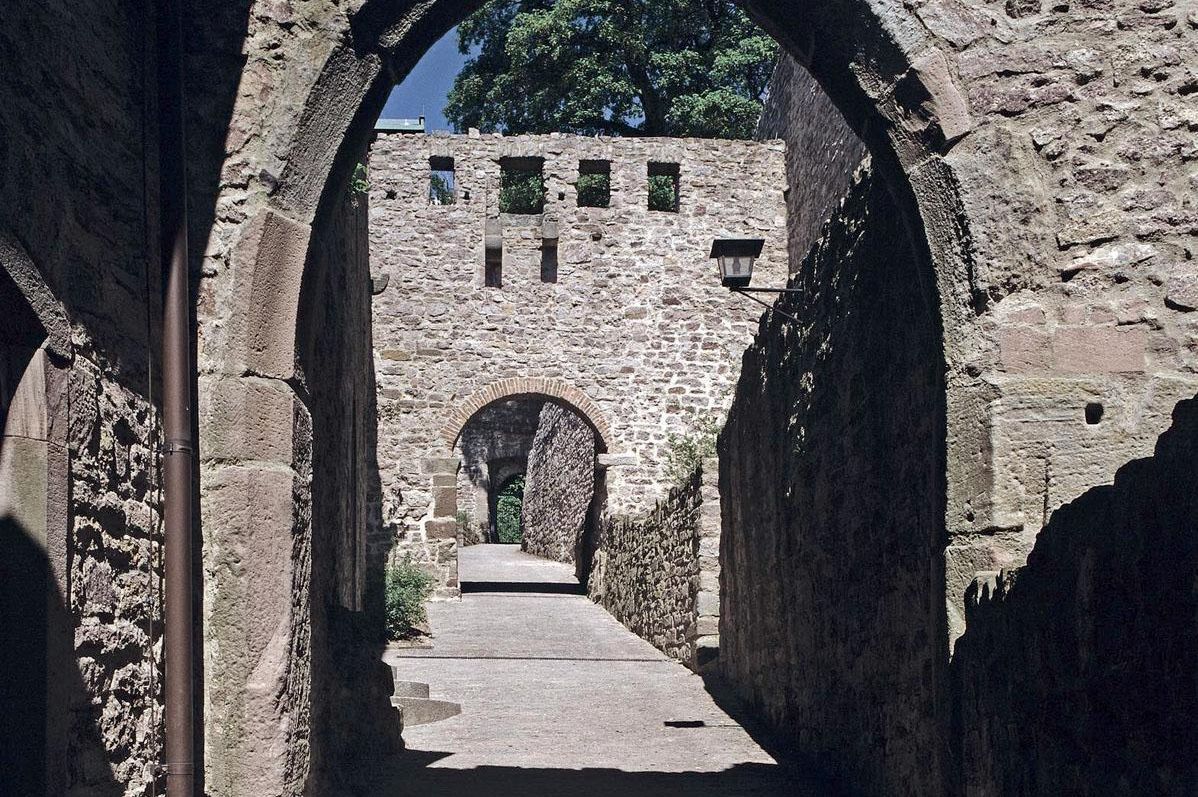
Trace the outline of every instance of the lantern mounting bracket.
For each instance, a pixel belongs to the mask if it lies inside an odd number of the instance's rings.
[[[755,292],[774,293],[799,293],[801,289],[783,289],[732,287],[729,292],[741,294],[765,307],[771,311],[788,319],[796,323],[800,323],[797,318],[750,294]]]

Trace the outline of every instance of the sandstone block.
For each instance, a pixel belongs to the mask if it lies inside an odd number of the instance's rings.
[[[1146,334],[1143,329],[1132,327],[1065,327],[1057,329],[1052,338],[1053,368],[1065,373],[1141,372],[1145,369]]]

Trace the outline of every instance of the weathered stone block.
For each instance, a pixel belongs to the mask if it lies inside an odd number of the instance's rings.
[[[432,540],[456,539],[458,532],[458,525],[456,520],[451,517],[449,518],[439,518],[427,520],[423,524],[426,536]]]
[[[1064,327],[1056,329],[1052,338],[1053,367],[1065,373],[1141,372],[1145,370],[1146,332],[1139,328],[1107,327]]]
[[[293,432],[298,399],[293,389],[281,380],[254,377],[234,377],[222,375],[202,375],[199,380],[199,394],[200,456],[207,460],[237,461],[260,460],[289,465],[293,458]]]
[[[299,297],[311,230],[308,225],[288,218],[277,211],[263,210],[246,227],[234,252],[232,272],[236,283],[231,292],[244,312],[235,318],[234,339],[244,341],[244,362],[247,369],[256,375],[286,379],[293,378],[295,367],[295,347]]]

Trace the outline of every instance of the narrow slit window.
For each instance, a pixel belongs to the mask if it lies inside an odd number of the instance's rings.
[[[556,240],[543,242],[541,254],[540,278],[542,283],[556,283],[558,280],[558,248]]]
[[[577,183],[577,203],[579,207],[609,208],[610,204],[611,188],[611,166],[610,161],[597,160],[584,160],[579,163],[579,175]]]
[[[680,184],[680,166],[675,163],[667,163],[651,162],[648,167],[648,208],[653,211],[678,212],[679,208]]]
[[[487,249],[484,269],[484,283],[485,287],[498,288],[502,288],[502,250],[495,250]]]
[[[501,170],[499,208],[501,213],[530,215],[543,213],[545,203],[545,182],[543,176],[543,158],[504,158],[500,160]]]
[[[451,205],[456,204],[456,183],[454,159],[450,157],[432,157],[429,161],[430,168],[429,191],[429,205]]]

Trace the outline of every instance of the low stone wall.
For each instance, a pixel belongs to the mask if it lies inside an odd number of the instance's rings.
[[[638,518],[618,517],[606,519],[602,525],[599,548],[589,584],[591,597],[631,630],[668,655],[698,670],[710,664],[718,653],[719,599],[719,559],[720,513],[716,463],[712,460],[696,471],[685,483],[675,488],[646,515]]]
[[[1198,663],[1198,468],[1198,400],[1189,400],[1175,408],[1172,428],[1159,438],[1154,456],[1130,462],[1118,470],[1113,486],[1097,486],[1055,512],[1038,537],[1025,567],[977,580],[967,594],[967,630],[957,643],[952,665],[958,762],[965,794],[1127,794],[1190,795],[1198,793]]]
[[[593,430],[574,413],[549,401],[541,410],[539,424],[529,454],[521,519],[523,536],[522,549],[531,554],[570,564],[577,563],[586,522],[595,491],[596,440]]]

